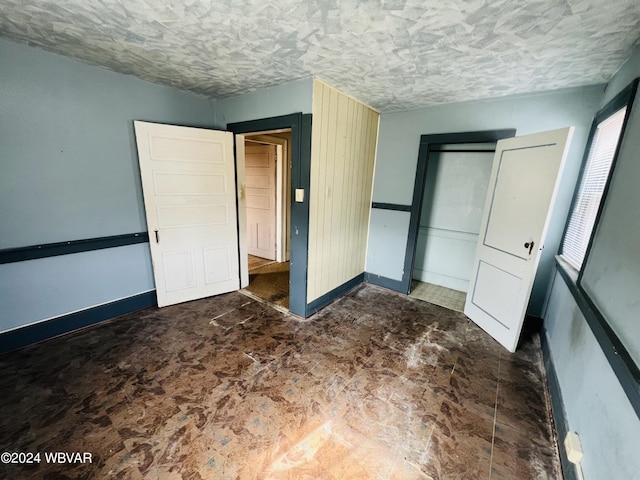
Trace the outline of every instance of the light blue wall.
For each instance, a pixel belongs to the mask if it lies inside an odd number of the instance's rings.
[[[409,227],[410,217],[410,212],[377,209],[371,209],[369,235],[367,251],[367,263],[365,272],[396,280],[400,280],[402,276],[405,257],[405,249]]]
[[[557,251],[592,119],[602,97],[603,85],[529,95],[506,97],[482,101],[443,105],[413,111],[381,114],[378,149],[375,173],[373,201],[378,202],[411,205],[420,136],[424,134],[447,133],[513,128],[517,129],[517,136],[570,126],[576,127],[548,234],[532,294],[529,313],[535,315],[541,314],[553,266],[553,257]],[[401,279],[403,264],[397,260],[404,257],[408,232],[407,214],[402,212],[385,213],[383,224],[378,214],[372,214],[366,272],[397,280]],[[386,230],[394,230],[394,235],[385,234]]]
[[[619,338],[636,364],[640,365],[640,255],[638,251],[640,236],[640,216],[636,208],[629,208],[630,205],[638,205],[640,198],[638,194],[638,181],[640,177],[640,96],[636,96],[635,104],[629,114],[627,128],[620,146],[615,167],[588,258],[583,265],[581,285],[600,311]]]
[[[154,289],[154,282],[149,253],[148,244],[138,244],[127,246],[6,264],[0,266],[0,310],[2,314],[1,331],[7,330],[81,310]]]
[[[260,119],[300,112],[305,113],[311,113],[313,98],[313,77],[303,79],[245,94],[216,101],[216,123],[223,127],[231,123]]]
[[[637,478],[640,471],[640,456],[638,450],[640,435],[640,422],[609,363],[562,277],[557,272],[545,316],[544,324],[552,359],[564,403],[568,430],[578,432],[584,454],[582,465],[585,480],[598,480],[602,479],[623,480]],[[565,440],[559,437],[559,444]]]
[[[608,83],[605,90],[605,94],[600,105],[602,106],[606,105],[611,100],[621,91],[626,87],[636,78],[640,75],[640,49],[638,47],[625,63]]]
[[[467,292],[473,268],[473,263],[491,171],[493,153],[482,153],[474,152],[452,153],[431,153],[429,156],[413,274],[414,279],[462,291]],[[490,150],[495,147],[495,143],[466,146]]]
[[[637,452],[640,439],[640,420],[633,409],[589,325],[586,321],[562,278],[556,274],[544,320],[544,326],[563,400],[569,429],[579,434],[584,452],[583,466],[585,480],[637,478],[640,470],[640,457]],[[640,49],[631,58],[608,84],[605,95],[600,106],[603,106],[640,74]],[[640,165],[637,149],[622,150],[617,162],[616,173],[624,172],[625,179],[636,183],[640,176]],[[640,202],[640,190],[617,190],[613,181],[609,194],[615,196],[625,193],[622,209],[635,208]],[[636,141],[640,134],[640,115],[634,115],[628,122],[625,138]],[[619,232],[606,232],[627,236],[629,232],[638,231],[636,213],[636,225],[619,227]],[[616,216],[618,212],[610,209],[603,213],[603,229],[609,224],[607,216]],[[630,282],[625,287],[636,290],[627,292],[629,297],[637,299],[637,284]],[[640,98],[637,95],[633,108],[636,113],[640,110]],[[640,277],[640,272],[635,271],[635,278]]]
[[[0,249],[38,244],[146,231],[146,226],[132,122],[136,119],[174,124],[211,127],[215,125],[214,103],[204,98],[150,83],[16,43],[0,40],[0,227]],[[0,265],[0,332],[25,324],[154,289],[147,244],[54,258]]]

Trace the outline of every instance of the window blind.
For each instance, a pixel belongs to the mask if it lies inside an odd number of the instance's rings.
[[[577,269],[581,268],[595,222],[597,214],[617,146],[625,117],[626,107],[623,107],[599,123],[594,134],[579,188],[569,220],[562,248],[562,257]]]

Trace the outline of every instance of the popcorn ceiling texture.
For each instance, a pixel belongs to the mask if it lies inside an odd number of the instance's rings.
[[[636,0],[349,0],[222,0],[3,0],[0,15],[0,36],[148,80],[218,99],[236,95],[306,77],[318,76],[337,88],[383,111],[405,110],[431,105],[607,82],[640,42],[640,1]]]

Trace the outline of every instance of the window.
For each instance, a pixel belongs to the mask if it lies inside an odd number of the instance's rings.
[[[626,115],[626,105],[607,115],[597,115],[595,123],[595,131],[592,132],[591,143],[581,176],[577,192],[568,221],[562,246],[562,257],[577,270],[581,269],[589,243],[614,157],[620,138]]]

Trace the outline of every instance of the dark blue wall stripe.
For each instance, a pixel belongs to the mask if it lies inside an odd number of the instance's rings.
[[[13,330],[0,335],[0,353],[4,353],[55,337],[64,334],[119,316],[156,305],[156,295],[154,290],[134,296],[52,319]]]
[[[0,264],[10,263],[56,256],[83,252],[116,247],[149,242],[148,232],[135,233],[88,239],[76,240],[23,247],[0,250]]]
[[[412,207],[410,205],[394,204],[388,203],[372,202],[372,208],[399,211],[403,211],[410,212]]]

